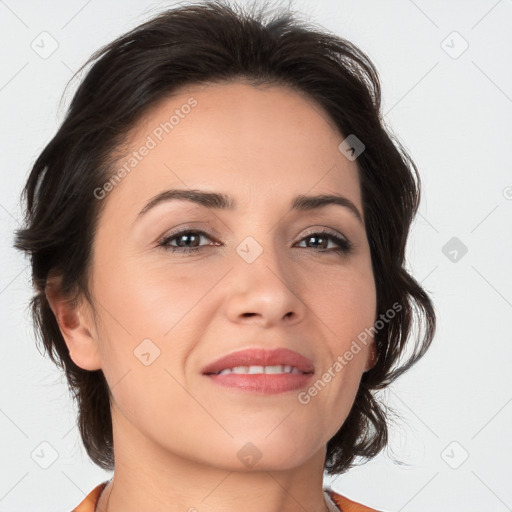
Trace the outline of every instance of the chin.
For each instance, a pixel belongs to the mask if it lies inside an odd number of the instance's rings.
[[[236,454],[238,461],[238,470],[240,470],[240,466],[246,467],[247,471],[261,470],[262,471],[275,471],[292,469],[303,464],[317,452],[319,446],[311,444],[311,439],[305,439],[300,436],[293,436],[286,432],[274,436],[275,432],[269,434],[270,430],[260,437],[254,436],[248,436],[236,444]]]

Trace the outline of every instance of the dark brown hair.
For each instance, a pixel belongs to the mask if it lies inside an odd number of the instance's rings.
[[[433,340],[436,320],[432,303],[420,284],[405,269],[406,239],[420,201],[420,179],[416,166],[394,135],[385,127],[380,114],[381,93],[377,71],[367,56],[354,44],[304,20],[287,9],[272,15],[265,4],[256,10],[256,3],[244,10],[219,0],[170,8],[98,50],[82,67],[92,64],[73,97],[63,123],[36,160],[21,195],[26,204],[25,225],[16,232],[15,247],[30,254],[35,294],[30,302],[36,333],[52,361],[65,371],[70,390],[77,401],[79,430],[86,450],[92,461],[105,470],[114,470],[114,461],[109,389],[102,371],[85,371],[73,363],[44,291],[49,275],[61,276],[61,291],[75,303],[84,296],[93,305],[87,284],[90,273],[92,244],[103,201],[98,201],[92,193],[113,175],[114,156],[144,112],[183,86],[244,80],[254,84],[284,85],[299,91],[325,110],[344,137],[354,133],[366,148],[357,158],[366,227],[376,285],[378,317],[398,302],[402,308],[374,334],[379,357],[374,367],[363,374],[354,404],[341,429],[328,441],[325,468],[329,474],[343,473],[358,460],[370,460],[387,445],[389,413],[376,395],[421,358]],[[409,339],[415,318],[422,326],[414,340]],[[408,359],[404,357],[406,347],[410,352]]]

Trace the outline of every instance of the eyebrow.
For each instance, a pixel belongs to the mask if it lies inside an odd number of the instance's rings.
[[[186,200],[203,206],[210,209],[235,210],[237,206],[236,200],[223,193],[202,191],[195,189],[173,189],[163,191],[152,198],[143,208],[139,213],[137,219],[143,217],[147,212],[161,203],[176,200]],[[364,225],[362,216],[358,209],[352,201],[341,195],[324,194],[314,196],[300,195],[296,196],[291,202],[289,207],[290,211],[308,211],[325,207],[329,205],[338,205],[346,208]]]

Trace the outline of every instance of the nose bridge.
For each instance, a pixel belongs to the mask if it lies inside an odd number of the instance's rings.
[[[244,273],[244,270],[250,274],[255,272],[259,276],[269,274],[268,276],[281,282],[287,280],[286,265],[284,260],[286,253],[283,238],[284,234],[279,232],[279,224],[275,222],[272,227],[262,221],[251,223],[246,235],[235,247],[236,254],[240,260],[240,271]]]
[[[245,237],[235,248],[235,260],[228,301],[228,313],[233,321],[243,317],[256,315],[259,319],[270,323],[279,321],[284,318],[301,317],[303,313],[303,305],[296,293],[293,284],[294,280],[291,274],[291,268],[285,260],[287,254],[278,245],[278,241],[267,228],[267,232],[263,229]]]
[[[266,275],[271,273],[268,267],[272,268],[275,267],[279,268],[280,263],[277,249],[270,233],[262,235],[263,229],[259,233],[253,232],[245,237],[241,241],[235,248],[235,266],[239,279],[244,279],[245,277],[250,280],[256,279],[258,281],[267,280]]]

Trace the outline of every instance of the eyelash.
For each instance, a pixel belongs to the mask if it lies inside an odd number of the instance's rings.
[[[168,235],[158,242],[157,246],[162,248],[167,251],[171,251],[174,253],[190,254],[195,253],[206,246],[202,246],[190,248],[173,246],[169,245],[169,242],[186,234],[194,234],[211,239],[211,237],[205,232],[201,230],[184,230]],[[324,230],[309,233],[301,239],[301,242],[310,237],[318,237],[318,236],[332,240],[338,245],[338,248],[332,249],[328,249],[316,250],[316,252],[323,253],[332,253],[332,252],[343,255],[346,255],[351,253],[353,249],[352,243],[346,239],[334,233]]]

